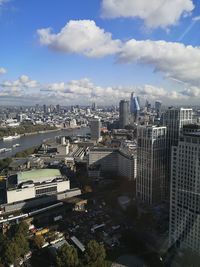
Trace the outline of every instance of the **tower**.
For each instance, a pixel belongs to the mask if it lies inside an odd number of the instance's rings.
[[[196,125],[183,126],[183,135],[180,137],[177,145],[172,147],[171,168],[170,202],[170,214],[169,237],[169,246],[175,246],[179,248],[183,248],[192,250],[200,254],[200,156],[200,127]]]
[[[90,123],[91,135],[91,139],[97,141],[97,142],[100,141],[101,137],[101,122],[99,118],[95,118],[91,120]]]
[[[167,128],[163,126],[164,127],[150,126],[139,126],[137,129],[137,141],[138,145],[137,154],[137,168],[136,191],[137,199],[150,205],[157,204],[166,199],[166,194],[168,185],[166,168],[167,146],[166,140],[167,132]]]
[[[131,93],[130,106],[130,112],[134,122],[137,122],[140,109],[139,99],[136,95],[135,97],[135,93],[133,92]]]
[[[122,129],[127,125],[129,124],[129,101],[123,100],[121,100],[119,106],[119,127]]]

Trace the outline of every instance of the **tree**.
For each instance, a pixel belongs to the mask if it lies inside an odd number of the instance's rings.
[[[42,235],[40,236],[35,236],[33,240],[34,246],[39,249],[42,248],[43,244],[44,246],[45,241],[43,236]]]
[[[7,239],[1,232],[0,235],[0,255],[4,254],[3,253],[3,251],[5,247],[7,240]]]
[[[106,254],[104,246],[100,244],[94,240],[91,240],[87,245],[85,253],[85,261],[87,265],[93,267],[97,267],[101,266],[101,267],[105,266],[106,263],[105,262]]]
[[[13,241],[11,241],[7,243],[5,249],[4,257],[4,261],[7,265],[8,263],[10,264],[14,264],[17,259],[19,258],[20,254],[19,248],[15,242]]]
[[[30,248],[29,249],[29,244],[27,240],[23,234],[19,233],[17,233],[14,238],[13,240],[18,248],[20,255],[23,256],[27,253],[29,252]]]
[[[78,254],[76,249],[72,246],[70,246],[66,244],[65,244],[58,250],[57,259],[57,263],[58,267],[74,267],[78,266],[79,262]]]
[[[16,231],[15,229],[16,233],[17,234],[21,234],[25,236],[27,235],[29,228],[28,224],[24,221],[20,222],[16,227]]]

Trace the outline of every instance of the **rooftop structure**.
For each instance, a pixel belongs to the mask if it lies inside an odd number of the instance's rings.
[[[25,182],[30,181],[31,181],[34,183],[41,183],[49,181],[50,182],[53,180],[62,176],[60,172],[60,170],[56,169],[34,169],[34,170],[19,172],[17,174],[17,183],[18,185]]]

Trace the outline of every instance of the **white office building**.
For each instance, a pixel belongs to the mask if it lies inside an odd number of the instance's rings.
[[[167,128],[163,126],[164,127],[150,126],[139,126],[137,129],[137,141],[138,145],[137,152],[137,169],[136,188],[136,192],[138,200],[145,203],[150,204],[157,204],[166,199],[166,193],[169,182],[167,179],[166,170],[167,144],[166,140]]]
[[[178,143],[179,138],[182,132],[182,129],[184,125],[190,124],[194,121],[192,120],[193,110],[190,108],[174,108],[172,107],[167,110],[164,117],[164,125],[167,126],[167,136],[169,147],[170,147],[173,145],[177,145]]]
[[[177,146],[172,146],[171,171],[170,202],[170,215],[169,238],[169,245],[171,246],[176,245],[177,247],[190,249],[200,254],[200,127],[190,125],[184,128],[184,135],[180,139]]]

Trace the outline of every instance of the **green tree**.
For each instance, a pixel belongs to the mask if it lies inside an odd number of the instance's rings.
[[[3,253],[3,251],[7,242],[7,238],[1,233],[0,234],[0,255],[4,254]]]
[[[79,262],[78,254],[76,249],[72,246],[67,246],[69,245],[65,244],[58,250],[57,259],[57,266],[60,267],[74,267],[78,266]]]
[[[7,265],[8,263],[10,264],[14,264],[17,259],[19,258],[20,254],[19,248],[15,242],[13,241],[11,241],[7,243],[5,248],[5,252],[3,256],[4,260],[4,261]]]
[[[20,255],[23,256],[27,253],[30,251],[28,250],[30,250],[28,241],[23,234],[19,233],[17,233],[14,238],[13,240],[18,248]]]
[[[21,234],[25,236],[27,235],[29,228],[28,224],[24,221],[21,221],[16,227],[16,234]]]
[[[94,240],[91,240],[87,245],[85,253],[85,261],[87,265],[87,266],[96,267],[100,267],[98,266],[104,267],[106,263],[105,261],[106,255],[105,249],[103,245],[100,244]]]
[[[39,249],[42,248],[43,244],[44,246],[45,241],[43,236],[35,236],[33,240],[33,243],[35,247]]]

